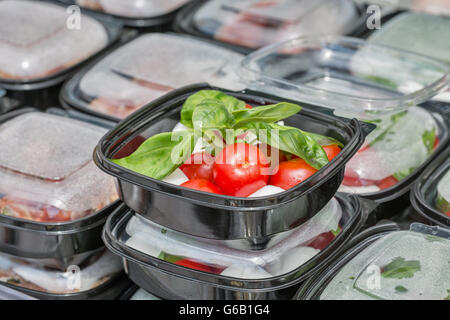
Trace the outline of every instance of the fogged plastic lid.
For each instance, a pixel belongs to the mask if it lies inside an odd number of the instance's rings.
[[[159,16],[173,12],[191,0],[116,0],[76,0],[77,4],[83,7],[104,12],[118,16],[133,18],[149,18]]]
[[[95,146],[106,130],[89,124],[66,118],[39,112],[30,112],[13,118],[0,126],[0,212],[11,216],[40,221],[49,221],[72,220],[97,211],[114,200],[116,195],[113,179],[99,170],[92,161],[92,153]]]
[[[431,14],[440,15],[450,15],[450,2],[447,0],[373,0],[369,1],[373,4],[391,5],[401,9],[405,9],[419,12],[423,12]]]
[[[176,88],[195,83],[207,82],[213,85],[233,90],[239,90],[244,88],[235,72],[243,56],[230,51],[193,38],[174,35],[153,33],[141,36],[112,53],[86,73],[81,80],[79,85],[81,104],[95,111],[117,117],[122,118],[156,98]]]
[[[257,48],[289,38],[293,36],[327,34],[344,34],[350,31],[359,15],[357,9],[352,1],[344,0],[276,0],[272,1],[254,0],[213,0],[205,3],[194,16],[194,23],[198,30],[218,40],[250,48]]]
[[[162,300],[157,297],[149,293],[143,289],[138,289],[133,295],[130,299],[131,300]]]
[[[400,112],[410,106],[427,100],[447,87],[449,68],[446,64],[434,59],[398,49],[364,41],[356,38],[326,36],[324,37],[309,37],[292,39],[257,51],[246,57],[242,63],[240,73],[251,88],[290,98],[336,109],[342,115],[370,119],[384,113]]]
[[[124,242],[127,246],[151,256],[188,268],[240,279],[256,279],[269,278],[287,273],[299,267],[308,261],[331,242],[341,230],[340,222],[343,212],[337,200],[333,199],[313,218],[299,227],[289,231],[273,236],[262,250],[252,250],[251,242],[244,240],[212,240],[190,236],[163,228],[136,215],[131,218],[119,240]]]
[[[416,300],[420,299],[433,300],[450,300],[450,270],[449,266],[450,248],[450,234],[447,229],[436,227],[430,227],[419,224],[412,224],[412,231],[404,231],[394,232],[378,240],[360,253],[343,267],[327,286],[320,298],[325,300],[330,299],[334,300],[361,299]]]
[[[436,58],[444,61],[450,64],[450,48],[448,44],[450,43],[450,17],[430,15],[419,13],[412,13],[406,12],[395,17],[384,25],[381,29],[373,33],[367,40],[371,42],[401,48],[424,55]]]
[[[66,12],[64,7],[48,3],[32,1],[6,0],[0,2],[0,78],[8,80],[33,80],[47,77],[64,70],[94,54],[107,45],[108,36],[102,24],[89,17],[81,15],[79,29],[68,23],[69,16]]]
[[[97,287],[105,283],[117,274],[122,271],[122,264],[121,259],[106,250],[105,252],[92,258],[87,265],[80,269],[77,266],[69,267],[66,272],[36,267],[18,259],[12,259],[6,256],[0,256],[0,282],[11,284],[15,286],[46,293],[59,294],[65,294],[88,291]]]

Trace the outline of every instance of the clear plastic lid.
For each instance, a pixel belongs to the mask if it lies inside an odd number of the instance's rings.
[[[114,182],[112,178],[99,170],[92,161],[92,153],[95,146],[106,130],[89,124],[66,118],[39,112],[30,112],[13,118],[0,126],[0,212],[6,215],[35,221],[48,222],[57,222],[74,220],[95,212],[117,199]]]
[[[118,16],[130,18],[149,18],[164,15],[172,12],[178,9],[191,0],[76,0],[76,4],[80,5],[80,6],[94,10],[101,11]]]
[[[424,102],[446,88],[449,77],[449,66],[440,61],[410,52],[369,42],[354,38],[328,36],[320,37],[296,38],[262,49],[251,54],[242,61],[240,72],[251,88],[298,100],[336,109],[340,115],[355,117],[362,119],[376,119],[383,114],[400,112],[412,105]]]
[[[437,193],[436,206],[441,212],[445,214],[450,218],[450,169],[448,169],[444,176],[442,178],[438,183],[437,188]]]
[[[368,39],[368,42],[406,49],[413,52],[439,59],[450,64],[450,49],[449,45],[450,41],[450,17],[430,15],[421,13],[415,13],[405,12],[395,17],[383,25],[381,29],[374,32]]]
[[[157,297],[149,293],[143,289],[138,289],[132,296],[130,299],[131,300],[162,300]]]
[[[355,21],[358,17],[358,11],[354,3],[348,0],[273,0],[269,1],[263,0],[213,0],[205,3],[196,13],[194,17],[194,24],[199,31],[220,41],[229,43],[249,48],[257,48],[296,36],[303,35],[336,34],[346,34],[354,27]]]
[[[320,296],[321,300],[356,300],[377,299],[400,300],[450,300],[450,270],[449,266],[450,248],[450,235],[449,230],[435,227],[430,234],[421,233],[413,231],[400,231],[391,233],[376,241],[357,255],[342,268],[327,286]],[[413,224],[412,229],[422,232],[429,228],[419,224]]]
[[[107,282],[123,270],[121,259],[106,250],[99,255],[92,257],[85,266],[81,267],[75,266],[70,266],[66,272],[55,270],[42,268],[31,265],[26,262],[19,259],[13,259],[6,256],[0,255],[0,282],[40,292],[56,294],[67,294],[87,291],[95,288]]]
[[[333,199],[315,216],[307,222],[292,230],[274,235],[263,248],[258,250],[252,249],[252,242],[245,240],[213,240],[191,236],[163,228],[136,215],[131,218],[119,240],[129,247],[154,257],[188,268],[240,279],[258,279],[275,277],[294,270],[308,261],[329,244],[341,231],[342,208],[337,200]]]
[[[339,190],[343,192],[354,193],[365,193],[376,192],[391,186],[408,176],[428,159],[436,147],[439,140],[439,128],[434,118],[430,112],[420,107],[410,107],[409,109],[393,116],[381,117],[376,122],[377,128],[367,136],[364,144],[360,150],[347,164],[343,184]]]
[[[64,70],[86,59],[106,46],[108,39],[107,33],[102,24],[87,16],[81,15],[79,29],[69,23],[69,17],[64,7],[45,2],[33,1],[5,0],[0,2],[0,78],[10,80],[33,80],[47,77]]]
[[[80,81],[79,86],[79,104],[101,113],[116,117],[123,118],[142,106],[172,90],[187,85],[202,82],[207,82],[213,85],[233,90],[239,90],[246,88],[240,81],[235,71],[243,56],[230,51],[193,38],[174,35],[153,33],[141,36],[112,53],[86,73]]]

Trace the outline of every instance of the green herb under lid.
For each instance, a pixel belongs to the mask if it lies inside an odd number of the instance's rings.
[[[410,300],[418,299],[435,300],[444,300],[448,295],[447,291],[450,286],[450,270],[448,262],[450,255],[450,240],[442,238],[438,241],[429,241],[428,239],[431,235],[408,231],[397,231],[389,234],[381,238],[363,250],[345,265],[333,278],[321,294],[320,299],[327,300],[363,300],[380,299],[397,300],[401,299]]]
[[[444,176],[438,184],[437,189],[436,207],[443,213],[450,217],[450,170],[448,170]]]

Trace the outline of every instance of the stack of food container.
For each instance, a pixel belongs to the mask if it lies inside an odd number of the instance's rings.
[[[394,215],[408,205],[409,193],[412,184],[428,163],[446,147],[449,137],[448,105],[426,102],[447,88],[449,67],[444,62],[422,55],[369,41],[352,38],[326,36],[322,37],[292,39],[260,50],[249,55],[243,60],[241,76],[246,79],[249,87],[306,102],[334,108],[335,114],[348,117],[356,117],[377,127],[367,138],[363,146],[346,167],[346,172],[340,192],[359,194],[362,198],[372,201],[376,209],[371,216],[371,222]],[[425,102],[421,107],[416,105]]]
[[[19,101],[23,104],[43,108],[57,104],[57,98],[60,84],[72,74],[75,68],[96,56],[107,48],[118,38],[121,28],[117,23],[91,15],[82,14],[79,18],[70,21],[65,7],[45,1],[11,0],[2,0],[0,4],[0,87],[6,89],[8,97]]]
[[[128,285],[128,281],[122,276],[122,266],[119,258],[106,251],[101,239],[101,233],[106,217],[118,206],[117,195],[113,180],[96,168],[92,160],[92,149],[107,129],[75,119],[33,109],[22,109],[0,116],[0,173],[1,177],[0,190],[0,280],[1,284],[26,293],[28,295],[44,299],[114,298]]]

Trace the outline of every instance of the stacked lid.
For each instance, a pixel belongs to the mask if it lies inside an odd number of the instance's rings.
[[[28,83],[42,83],[46,80],[60,76],[73,67],[86,60],[106,47],[115,37],[117,33],[117,28],[112,29],[104,23],[84,14],[71,24],[65,7],[46,2],[19,0],[6,0],[0,2],[0,27],[2,31],[0,37],[0,82],[2,87],[11,88]]]
[[[123,118],[155,99],[177,88],[199,82],[208,82],[214,85],[231,89],[244,89],[235,72],[242,57],[241,55],[194,38],[172,34],[165,34],[153,33],[138,37],[110,54],[91,68],[86,70],[69,82],[63,90],[64,94],[63,102],[75,108],[93,112],[104,117],[113,118]]]
[[[119,275],[121,268],[120,263],[112,263],[117,259],[109,254],[101,255],[104,248],[101,238],[101,231],[107,216],[117,205],[117,194],[113,179],[99,170],[92,161],[92,151],[96,143],[106,131],[104,128],[67,117],[37,111],[33,109],[23,109],[2,115],[0,123],[0,178],[0,231],[1,271],[0,282],[33,296],[46,299],[75,298],[74,293],[95,291],[109,281],[107,277]],[[83,272],[81,287],[73,291],[67,289],[67,277],[73,267],[81,268]]]
[[[377,299],[400,300],[449,300],[450,275],[448,267],[448,258],[450,254],[450,235],[448,229],[427,226],[416,223],[411,226],[411,231],[400,231],[372,236],[357,244],[345,254],[332,263],[323,273],[319,275],[300,291],[304,292],[298,297],[305,299],[347,300],[370,300]]]
[[[409,190],[408,186],[430,160],[446,145],[448,138],[448,126],[445,119],[439,108],[427,110],[414,105],[427,101],[447,87],[449,67],[444,62],[422,55],[369,41],[350,38],[328,36],[316,38],[296,38],[262,49],[251,54],[243,60],[241,74],[251,88],[268,91],[275,94],[318,105],[334,108],[335,114],[347,117],[355,117],[376,125],[376,129],[369,134],[362,148],[348,164],[341,191],[362,194],[366,197],[379,201],[386,202],[405,194]],[[387,25],[383,30],[389,30]]]

